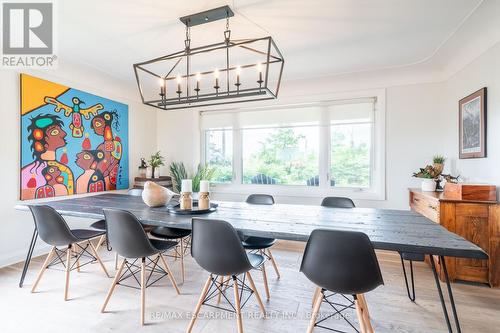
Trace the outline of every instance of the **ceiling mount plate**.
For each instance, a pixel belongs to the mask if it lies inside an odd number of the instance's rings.
[[[187,26],[191,27],[202,24],[208,23],[222,19],[226,19],[228,17],[233,17],[234,13],[228,5],[224,6],[213,9],[186,16],[180,18],[180,21]]]

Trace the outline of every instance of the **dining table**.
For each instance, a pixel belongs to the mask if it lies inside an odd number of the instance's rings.
[[[97,219],[104,219],[103,209],[120,209],[130,211],[144,224],[155,226],[164,226],[191,229],[192,217],[222,220],[229,222],[238,232],[246,236],[257,236],[291,241],[306,242],[314,229],[342,230],[363,232],[369,237],[375,249],[429,256],[438,294],[441,304],[444,318],[449,332],[462,332],[444,257],[455,257],[477,259],[487,259],[488,255],[479,247],[471,242],[447,230],[440,225],[417,213],[407,210],[364,208],[332,208],[320,206],[290,204],[254,205],[243,202],[217,202],[213,211],[207,214],[180,214],[172,209],[172,204],[160,207],[149,207],[143,202],[141,197],[114,193],[105,193],[97,195],[33,203],[20,202],[15,209],[27,211],[30,204],[44,204],[52,207],[63,216]],[[37,237],[37,232],[35,228],[20,282],[22,286]],[[445,277],[446,294],[442,287],[432,256],[439,257]],[[445,297],[445,293],[451,308],[451,316]]]

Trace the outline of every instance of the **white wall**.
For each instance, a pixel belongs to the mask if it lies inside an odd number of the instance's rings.
[[[20,145],[19,138],[20,108],[19,73],[9,70],[0,70],[0,110],[1,114],[0,129],[0,153],[1,159],[0,172],[3,176],[0,194],[0,267],[12,263],[20,261],[25,257],[33,228],[33,223],[30,213],[14,211],[14,207],[19,197],[19,191]],[[43,72],[26,72],[32,75],[63,84],[95,94],[129,104],[130,175],[132,180],[136,173],[140,157],[149,155],[156,150],[156,111],[129,98],[137,96],[137,92],[132,87],[102,73],[86,66],[60,63],[59,69]],[[88,225],[88,221],[73,219],[69,222],[74,225]],[[38,242],[36,253],[40,253],[47,249],[43,242]]]

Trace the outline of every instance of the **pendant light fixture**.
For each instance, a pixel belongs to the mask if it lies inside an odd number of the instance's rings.
[[[229,6],[224,6],[180,18],[181,22],[186,25],[186,36],[184,50],[133,65],[137,83],[143,103],[160,109],[169,110],[271,99],[277,98],[280,86],[284,63],[284,59],[271,36],[251,39],[231,39],[231,31],[229,27],[229,19],[235,15]],[[190,32],[192,27],[216,21],[226,19],[226,26],[223,42],[192,48]]]

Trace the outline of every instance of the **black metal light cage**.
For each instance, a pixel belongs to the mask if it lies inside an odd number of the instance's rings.
[[[225,6],[220,8],[186,17],[180,19],[186,24],[186,31],[185,50],[139,63],[133,65],[137,83],[143,104],[165,110],[171,110],[196,107],[274,99],[278,96],[284,64],[284,58],[271,36],[259,38],[231,40],[228,17],[233,15],[229,8]],[[200,20],[202,16],[206,22],[210,22],[222,18],[220,10],[224,10],[227,21],[223,42],[192,48],[190,46],[190,26],[206,23]],[[210,17],[207,13],[213,14],[217,10],[220,17]],[[207,58],[213,54],[214,58],[207,63]],[[216,59],[216,63],[221,66],[214,66],[211,61]],[[194,17],[200,21],[193,24]]]

